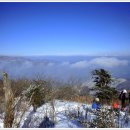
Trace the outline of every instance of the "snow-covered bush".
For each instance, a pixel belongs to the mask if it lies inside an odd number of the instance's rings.
[[[97,110],[95,114],[96,116],[95,120],[94,118],[93,120],[90,124],[90,127],[93,128],[114,128],[115,126],[114,120],[115,116],[114,115],[113,110],[105,108],[102,110],[98,111]]]
[[[51,89],[49,85],[48,85],[46,81],[40,80],[35,81],[37,80],[35,80],[30,86],[27,90],[25,96],[26,94],[26,96],[30,101],[31,105],[34,107],[34,111],[36,111],[37,107],[41,106],[43,104],[49,100],[50,99],[49,95],[50,96]]]

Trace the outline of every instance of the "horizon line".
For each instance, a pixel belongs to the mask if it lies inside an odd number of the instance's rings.
[[[0,54],[0,56],[1,56],[5,57],[3,56],[11,57],[37,57],[48,56],[52,57],[50,56],[58,56],[58,57],[62,56],[66,57],[73,56],[84,56],[82,57],[89,56],[102,57],[110,57],[115,56],[116,57],[120,56],[124,57],[125,56],[125,57],[130,56],[130,55],[93,55],[81,54],[69,54],[67,55],[63,54],[65,55],[61,54],[54,54],[48,55],[50,54],[46,55],[48,54],[40,55],[12,55]]]

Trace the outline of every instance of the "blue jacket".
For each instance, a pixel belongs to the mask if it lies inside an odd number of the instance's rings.
[[[93,102],[92,107],[92,109],[96,109],[97,110],[101,108],[101,106],[95,102]]]

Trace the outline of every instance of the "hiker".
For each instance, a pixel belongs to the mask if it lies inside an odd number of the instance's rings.
[[[100,104],[99,103],[99,98],[95,98],[92,104],[92,108],[95,112],[95,110],[100,110],[101,108]]]
[[[130,104],[130,90],[128,94],[129,106]]]
[[[119,95],[119,100],[123,100],[122,99],[123,90],[122,90]]]
[[[126,93],[127,95],[127,92],[124,88],[121,98],[121,110],[124,110],[126,106],[126,102],[127,98]]]
[[[130,114],[130,90],[128,93],[128,102],[129,112]]]

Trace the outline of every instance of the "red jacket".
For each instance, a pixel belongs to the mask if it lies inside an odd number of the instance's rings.
[[[113,107],[114,109],[118,109],[118,105],[115,101],[113,104]]]

